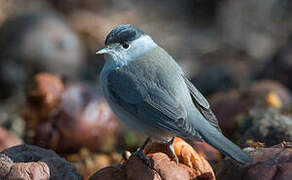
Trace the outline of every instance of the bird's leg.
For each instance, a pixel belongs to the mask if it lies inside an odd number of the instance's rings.
[[[150,159],[145,155],[143,151],[151,139],[151,137],[148,137],[140,148],[134,153],[133,154],[135,157],[136,155],[139,156],[146,164],[146,165],[150,167],[151,165]]]
[[[139,149],[139,151],[143,151],[144,150],[151,139],[150,135],[148,138],[147,136],[147,138],[143,144]]]
[[[174,138],[176,137],[172,137],[172,139],[167,143],[170,150],[173,156],[176,161],[177,165],[179,162],[179,160],[176,154],[175,155],[175,151],[173,146]]]

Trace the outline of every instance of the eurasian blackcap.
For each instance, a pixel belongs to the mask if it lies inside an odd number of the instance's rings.
[[[148,160],[142,151],[150,139],[163,143],[168,143],[171,151],[178,162],[172,144],[175,136],[193,140],[201,140],[210,144],[224,154],[230,157],[240,163],[248,163],[252,162],[252,158],[224,136],[221,132],[216,118],[212,111],[208,102],[205,98],[188,79],[180,67],[176,62],[165,50],[161,48],[146,34],[132,25],[121,25],[112,30],[107,36],[105,43],[105,47],[97,52],[97,54],[104,54],[106,61],[101,73],[100,78],[105,97],[115,114],[128,125],[133,128],[149,137],[143,145],[137,152],[144,160]]]

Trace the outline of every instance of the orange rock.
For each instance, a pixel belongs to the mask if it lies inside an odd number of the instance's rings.
[[[222,155],[219,151],[210,145],[204,142],[194,141],[190,143],[200,155],[201,154],[209,163],[210,163],[212,167],[221,160],[222,160],[223,156]]]
[[[179,138],[175,138],[174,145],[175,152],[180,160],[181,161],[185,164],[192,168],[196,169],[198,174],[196,175],[200,175],[206,172],[211,172],[213,173],[213,171],[209,163],[205,160],[204,156],[199,154],[187,143],[183,140]],[[212,174],[213,175],[214,177],[214,174]]]
[[[209,163],[205,160],[203,156],[199,154],[188,144],[183,140],[179,138],[175,138],[174,144],[175,152],[181,162],[178,164],[173,160],[171,160],[171,154],[167,146],[162,144],[154,143],[146,149],[147,155],[151,162],[151,167],[148,167],[139,157],[135,156],[131,156],[126,162],[115,167],[108,167],[96,172],[89,180],[106,179],[110,180],[113,179],[119,179],[124,180],[128,179],[151,180],[162,180],[160,179],[168,180],[177,179],[182,180],[199,179],[214,180],[215,178],[214,173]]]

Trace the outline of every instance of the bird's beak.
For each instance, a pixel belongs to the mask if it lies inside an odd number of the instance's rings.
[[[111,50],[109,48],[105,47],[105,48],[99,50],[95,53],[101,55],[102,54],[106,54],[110,52]]]

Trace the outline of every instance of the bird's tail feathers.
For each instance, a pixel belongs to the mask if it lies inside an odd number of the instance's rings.
[[[236,161],[242,164],[244,164],[251,163],[253,160],[247,153],[242,150],[236,145],[228,139],[220,132],[215,128],[208,124],[205,124],[205,128],[201,128],[197,130],[205,141],[217,149],[222,153],[225,155],[230,157]]]

